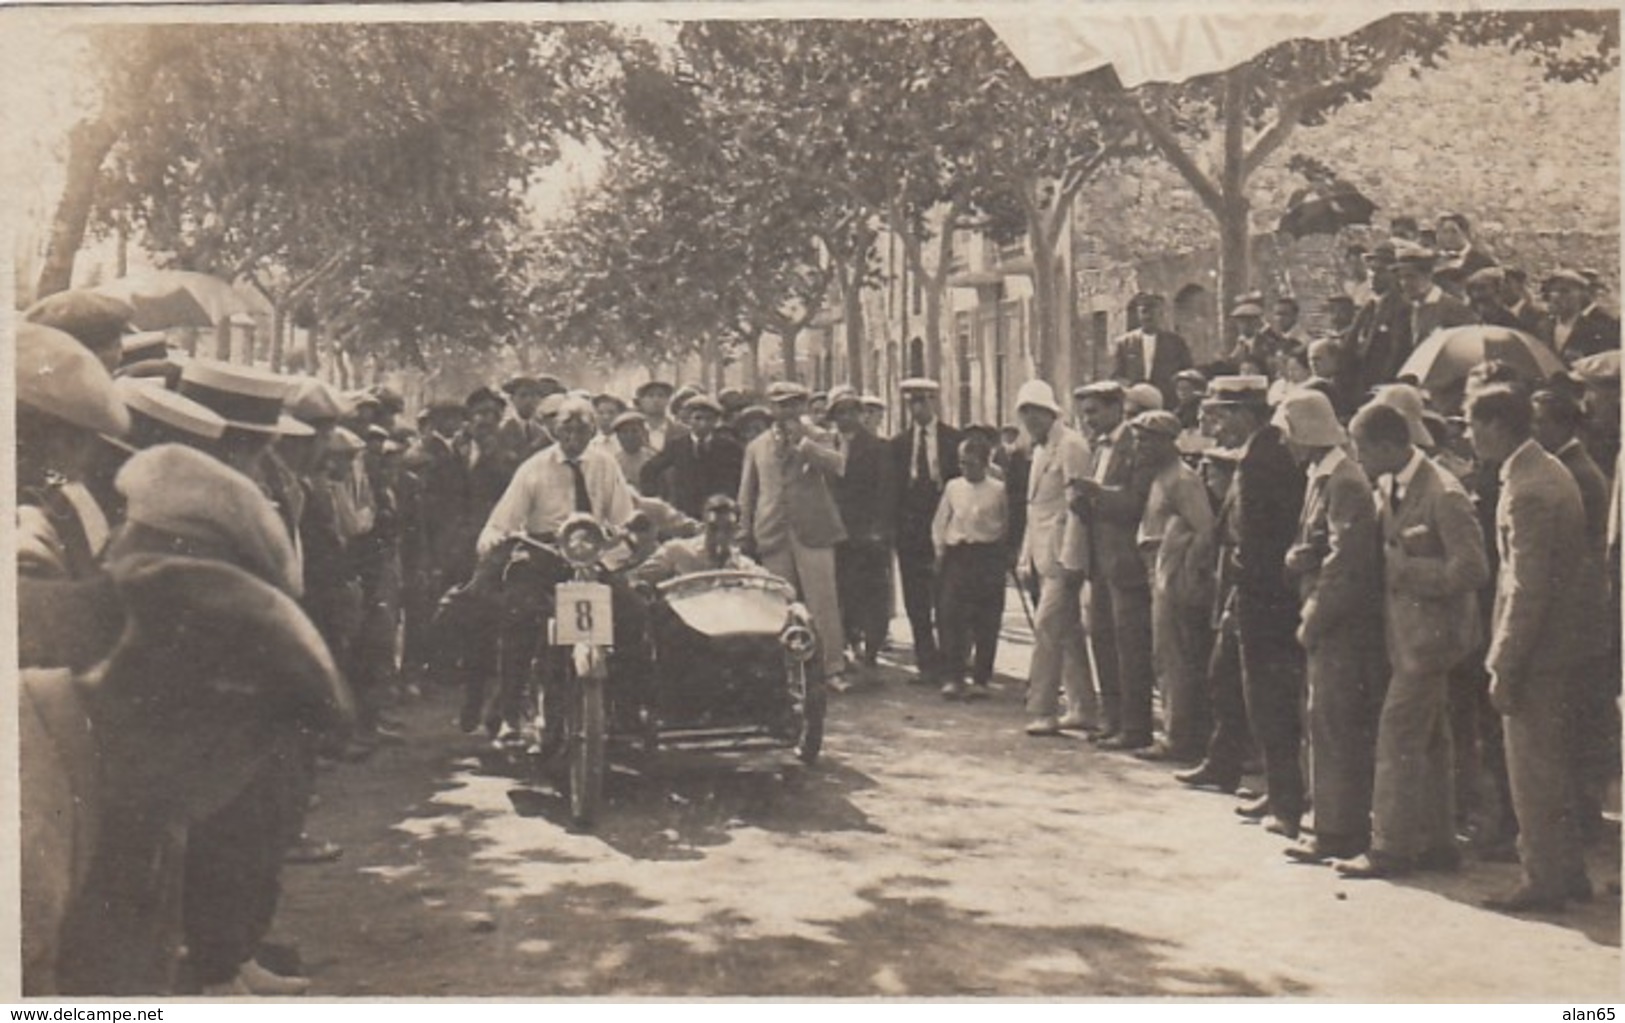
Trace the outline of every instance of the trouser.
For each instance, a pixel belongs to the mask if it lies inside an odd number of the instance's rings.
[[[1304,781],[1301,760],[1301,712],[1303,688],[1303,656],[1292,635],[1275,622],[1253,629],[1244,618],[1240,632],[1240,648],[1242,679],[1248,721],[1263,759],[1271,814],[1284,821],[1297,822],[1304,812]]]
[[[1211,725],[1210,705],[1204,679],[1204,667],[1212,647],[1207,606],[1187,603],[1161,586],[1154,586],[1152,592],[1152,657],[1162,706],[1164,734],[1169,747],[1176,752],[1195,754],[1201,750],[1210,733]]]
[[[939,651],[936,612],[939,599],[934,550],[928,547],[923,550],[899,546],[897,550],[897,560],[905,609],[911,628],[917,671],[923,676],[934,676],[938,670]]]
[[[1081,594],[1083,583],[1080,575],[1063,573],[1040,577],[1040,591],[1034,617],[1034,648],[1030,667],[1027,709],[1034,716],[1054,716],[1060,712],[1059,700],[1064,691],[1068,705],[1066,711],[1091,724],[1097,723],[1099,711],[1092,681],[1082,617]]]
[[[1092,646],[1107,732],[1118,732],[1131,739],[1150,739],[1153,726],[1153,691],[1151,599],[1149,587],[1142,583],[1126,585],[1096,579],[1089,584],[1089,638]]]
[[[984,686],[992,677],[1005,600],[1005,547],[999,543],[968,543],[946,547],[941,572],[941,603],[939,617],[942,635],[942,673],[946,681],[963,681],[968,667],[970,681]]]
[[[1576,806],[1577,823],[1582,838],[1595,833],[1601,822],[1603,804],[1608,784],[1619,772],[1619,746],[1620,722],[1617,702],[1619,667],[1615,656],[1588,659],[1578,666],[1572,677],[1565,745]]]
[[[890,617],[889,548],[881,541],[847,540],[835,547],[835,558],[838,598],[843,620],[843,635],[850,642],[859,645],[865,664],[873,665],[885,643]]]
[[[227,807],[189,829],[185,859],[183,916],[189,968],[196,985],[209,986],[229,981],[243,964],[253,958],[260,943],[271,928],[280,895],[280,877],[285,853],[300,837],[314,786],[314,744],[307,736],[291,734],[277,742],[261,773]]]
[[[391,548],[379,553],[362,567],[361,578],[363,603],[353,657],[354,669],[353,684],[359,705],[360,723],[364,729],[375,725],[389,689],[396,681],[396,636],[401,610],[402,584],[399,560],[395,551]]]
[[[1330,630],[1306,656],[1307,710],[1311,790],[1313,794],[1316,836],[1318,841],[1338,840],[1364,848],[1369,838],[1377,723],[1381,705],[1377,695],[1377,677],[1370,658],[1380,638],[1373,630],[1346,627]]]
[[[1469,657],[1467,661],[1451,670],[1448,677],[1448,710],[1453,746],[1452,774],[1457,828],[1462,829],[1485,809],[1480,776],[1487,761],[1482,749],[1488,744],[1481,738],[1480,706],[1489,679],[1482,665],[1482,651],[1478,657]]]
[[[791,583],[811,613],[818,634],[823,668],[826,677],[836,676],[844,672],[844,652],[842,642],[841,611],[836,587],[834,547],[806,547],[791,535],[783,545],[771,551],[761,551],[763,568]]]
[[[1239,779],[1252,742],[1243,689],[1239,640],[1233,627],[1222,627],[1215,631],[1206,674],[1207,690],[1213,721],[1204,762],[1209,769],[1223,777]]]
[[[1518,851],[1527,886],[1539,896],[1563,896],[1585,876],[1577,819],[1573,769],[1563,745],[1567,726],[1565,673],[1561,669],[1553,674],[1512,680],[1518,688],[1516,713],[1503,717],[1508,773],[1519,826]]]
[[[1448,708],[1449,679],[1446,671],[1408,671],[1395,669],[1390,679],[1379,719],[1377,755],[1373,790],[1372,849],[1401,859],[1454,848],[1454,787],[1452,741]]]

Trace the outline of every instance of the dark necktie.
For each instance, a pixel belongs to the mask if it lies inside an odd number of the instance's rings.
[[[579,462],[575,460],[567,460],[566,464],[570,468],[573,478],[575,511],[590,514],[594,512],[583,470]]]
[[[919,427],[918,433],[915,474],[917,482],[928,483],[932,481],[928,449],[928,435],[925,427]]]
[[[1399,514],[1402,500],[1401,487],[1397,478],[1393,480],[1390,490],[1390,513],[1396,520]]]

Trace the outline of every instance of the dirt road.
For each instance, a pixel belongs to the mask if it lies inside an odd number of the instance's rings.
[[[833,701],[825,759],[810,770],[777,753],[736,762],[708,756],[663,757],[649,776],[612,775],[608,815],[592,835],[569,832],[559,798],[545,786],[522,784],[486,763],[481,743],[455,732],[451,694],[431,693],[402,709],[411,743],[324,773],[310,830],[347,847],[337,864],[289,868],[276,938],[298,945],[318,996],[998,996],[1095,997],[1287,996],[1349,1000],[1616,1000],[1621,992],[1620,899],[1609,894],[1565,916],[1514,918],[1479,909],[1478,898],[1513,885],[1516,866],[1470,862],[1463,872],[1402,882],[1342,881],[1330,869],[1290,864],[1281,854],[1282,841],[1232,815],[1233,798],[1182,790],[1163,769],[1074,740],[1023,737],[1019,682],[983,704],[950,704],[890,669],[883,684]],[[1000,671],[1024,677],[1027,651],[1014,617]],[[1617,877],[1617,852],[1593,859],[1593,878]]]

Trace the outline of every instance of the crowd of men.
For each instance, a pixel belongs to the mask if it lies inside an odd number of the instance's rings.
[[[793,583],[818,628],[824,682],[837,693],[878,681],[896,591],[909,624],[913,680],[956,700],[990,694],[1008,583],[1033,604],[1027,735],[1086,732],[1098,748],[1183,765],[1182,784],[1234,794],[1254,762],[1266,784],[1235,811],[1289,840],[1286,855],[1365,879],[1457,868],[1464,834],[1483,856],[1520,858],[1525,881],[1495,906],[1549,911],[1592,896],[1581,848],[1603,834],[1602,797],[1617,765],[1618,587],[1618,373],[1532,373],[1520,362],[1484,358],[1453,376],[1402,377],[1407,358],[1437,329],[1474,324],[1523,328],[1570,368],[1619,347],[1619,322],[1600,310],[1597,280],[1559,269],[1542,281],[1543,308],[1448,215],[1436,227],[1439,252],[1402,236],[1361,254],[1355,288],[1332,297],[1333,331],[1310,338],[1295,299],[1247,296],[1230,311],[1235,339],[1219,360],[1198,369],[1152,293],[1134,298],[1135,328],[1113,345],[1111,377],[1078,387],[1068,413],[1047,381],[1029,380],[1015,397],[1018,426],[948,425],[935,380],[904,380],[899,430],[884,437],[884,399],[779,381],[757,396],[648,381],[628,400],[529,374],[421,409],[408,425],[402,398],[386,386],[345,394],[320,381],[169,353],[159,338],[129,333],[130,309],[89,292],[65,291],[28,310],[17,340],[19,605],[24,686],[25,870],[46,878],[25,906],[25,982],[31,991],[292,993],[305,989],[295,956],[266,943],[284,863],[332,861],[343,851],[303,831],[320,764],[363,761],[377,745],[403,741],[389,707],[427,680],[462,687],[461,727],[509,748],[539,742],[527,693],[545,604],[504,594],[515,535],[552,538],[573,514],[629,529],[666,570],[756,565]],[[230,755],[206,748],[178,795],[98,716],[161,741],[176,700],[222,737],[250,728]],[[60,767],[88,742],[93,777]],[[65,825],[63,799],[106,825]],[[156,615],[158,593],[196,616]]]

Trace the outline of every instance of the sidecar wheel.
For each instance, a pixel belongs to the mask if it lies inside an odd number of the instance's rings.
[[[802,710],[799,731],[793,748],[796,755],[804,764],[811,765],[817,761],[822,746],[827,699],[827,688],[821,671],[808,664],[791,665],[792,687],[799,687]]]

